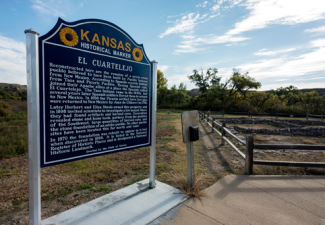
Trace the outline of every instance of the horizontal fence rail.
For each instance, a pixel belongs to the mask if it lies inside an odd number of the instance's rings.
[[[268,150],[281,149],[304,150],[325,150],[325,145],[310,145],[294,144],[290,145],[272,144],[254,144],[254,140],[252,136],[247,136],[245,141],[242,140],[235,135],[228,129],[226,127],[225,123],[221,123],[217,121],[213,118],[206,114],[199,112],[200,117],[212,128],[212,131],[217,133],[221,137],[222,143],[227,142],[231,147],[233,149],[245,160],[245,174],[251,174],[252,172],[253,164],[257,165],[280,166],[302,167],[306,167],[325,168],[325,162],[304,162],[282,161],[275,161],[257,160],[253,160],[253,149],[263,149]],[[246,147],[246,154],[242,153],[225,135],[227,133],[231,137]],[[222,131],[220,132],[213,126],[218,126]],[[307,120],[309,116],[319,116],[317,115],[313,115],[307,114]],[[277,116],[283,113],[276,113]],[[321,115],[322,121],[323,119],[323,115]],[[285,115],[290,115],[289,113]]]
[[[223,128],[227,134],[228,134],[238,142],[244,145],[246,145],[246,142],[242,140],[232,133],[226,128]]]
[[[312,167],[321,168],[325,168],[325,163],[321,162],[300,162],[282,161],[269,161],[259,160],[255,160],[252,162],[256,165],[262,165],[279,166],[283,166],[300,167]]]
[[[204,120],[218,135],[230,145],[233,149],[234,150],[244,159],[245,159],[245,154],[244,154],[229,140],[224,136],[218,130],[214,128],[212,124],[214,124],[215,124],[223,129],[231,136],[237,140],[242,143],[242,142],[245,143],[234,135],[227,129],[217,122],[212,120],[212,118],[208,116],[206,120],[203,115]],[[208,120],[211,120],[212,122],[212,123],[211,125]]]
[[[291,145],[282,145],[264,144],[254,144],[254,149],[288,149],[306,150],[325,150],[325,146],[323,145],[295,145],[297,144]]]
[[[229,140],[225,137],[221,137],[237,152],[244,160],[246,158],[245,154],[242,153],[235,145],[230,142],[230,140]]]

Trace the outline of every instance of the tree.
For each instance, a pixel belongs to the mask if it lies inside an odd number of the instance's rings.
[[[160,87],[157,91],[157,104],[159,105],[167,102],[168,91],[167,86],[164,86]]]
[[[300,92],[298,88],[293,86],[294,85],[291,85],[287,87],[282,88],[284,87],[281,87],[277,89],[274,91],[273,92],[279,96],[283,95],[287,95],[290,91],[291,92],[294,94],[299,94]]]
[[[205,75],[203,70],[202,68],[200,74],[199,71],[195,69],[196,70],[193,70],[194,75],[189,75],[188,77],[191,81],[193,83],[198,87],[202,95],[206,97],[206,93],[210,87],[211,86],[218,85],[220,81],[221,77],[217,77],[216,75],[218,72],[216,68],[211,69],[210,67],[206,72],[206,74]]]
[[[176,96],[176,100],[177,104],[180,104],[185,102],[188,98],[187,90],[186,90],[187,88],[185,84],[184,83],[180,83],[179,87],[178,88]]]
[[[241,74],[240,75],[239,70],[233,69],[233,73],[232,77],[225,83],[229,83],[231,88],[229,95],[231,96],[238,92],[239,92],[243,95],[244,99],[246,99],[246,95],[248,90],[253,89],[257,89],[261,87],[261,83],[256,81],[255,78],[248,76],[248,72]]]
[[[166,102],[167,98],[168,91],[167,86],[167,84],[168,80],[164,77],[164,73],[162,72],[163,71],[157,70],[157,103],[158,105]]]
[[[162,71],[158,70],[157,71],[157,90],[162,87],[166,86],[167,88],[167,84],[168,80],[164,77],[164,73]]]
[[[169,92],[168,98],[168,102],[172,104],[176,103],[177,96],[178,92],[176,85],[174,84],[171,88]]]

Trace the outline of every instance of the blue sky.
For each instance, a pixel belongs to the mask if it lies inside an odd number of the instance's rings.
[[[262,90],[276,89],[281,86],[295,85],[299,88],[325,88],[325,0],[213,0],[209,1],[191,0],[164,1],[146,0],[131,1],[85,0],[81,1],[65,0],[0,0],[0,82],[26,84],[25,39],[24,30],[32,28],[42,35],[48,32],[56,23],[58,17],[70,22],[82,19],[95,18],[112,22],[126,31],[139,43],[143,43],[149,59],[158,61],[158,69],[162,70],[168,80],[168,87],[183,82],[187,85],[187,89],[195,88],[194,84],[189,82],[187,77],[195,69],[217,68],[223,81],[231,76],[233,68],[239,69],[243,72],[249,71],[249,75],[262,83]]]

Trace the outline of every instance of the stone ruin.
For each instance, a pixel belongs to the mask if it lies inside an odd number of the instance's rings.
[[[253,133],[264,134],[277,135],[292,136],[290,135],[297,136],[325,136],[325,123],[324,121],[311,120],[305,121],[307,120],[282,120],[284,119],[279,120],[271,119],[249,118],[242,117],[238,118],[222,118],[214,118],[222,121],[219,122],[225,122],[227,127],[235,131],[242,133]],[[229,123],[234,124],[263,124],[272,125],[280,128],[277,129],[270,129],[262,128],[258,129],[252,128],[245,128],[237,126],[230,126]],[[324,127],[305,127],[309,125],[310,126],[324,126]]]

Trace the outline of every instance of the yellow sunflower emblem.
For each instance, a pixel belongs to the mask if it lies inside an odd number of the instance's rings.
[[[143,59],[143,55],[142,51],[138,48],[134,48],[132,52],[132,55],[134,60],[139,62]]]
[[[63,43],[67,46],[73,47],[78,44],[78,38],[79,40],[77,33],[72,29],[68,27],[64,27],[66,28],[62,28],[59,33],[60,39]]]

